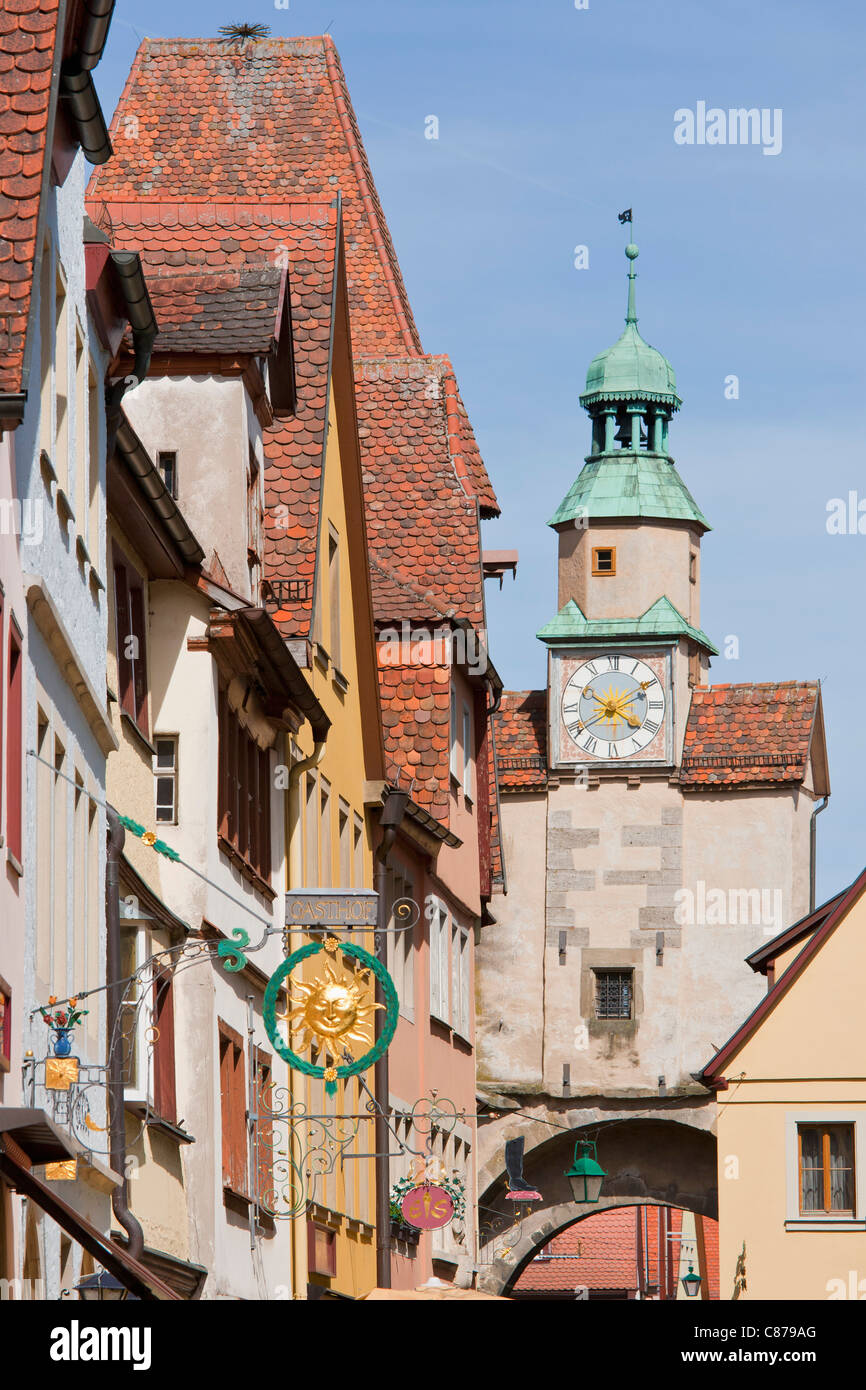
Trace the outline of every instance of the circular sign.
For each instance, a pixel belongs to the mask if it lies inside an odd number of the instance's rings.
[[[454,1215],[454,1204],[452,1198],[444,1188],[430,1184],[420,1184],[407,1192],[402,1199],[401,1208],[404,1220],[409,1224],[423,1230],[431,1230],[441,1228],[450,1222]]]

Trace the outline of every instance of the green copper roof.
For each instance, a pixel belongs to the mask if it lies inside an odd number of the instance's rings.
[[[692,627],[664,595],[656,601],[641,617],[634,619],[588,620],[574,600],[569,600],[556,616],[535,635],[542,641],[549,644],[572,642],[596,642],[623,639],[652,639],[689,637],[713,655],[719,654],[703,631]]]
[[[709,531],[709,525],[673,464],[665,455],[637,454],[621,450],[614,454],[604,454],[589,458],[549,523],[551,527],[583,517],[589,519],[623,517],[654,517],[694,522]]]
[[[638,247],[630,243],[625,249],[629,261],[629,291],[626,328],[615,344],[596,356],[588,368],[585,390],[579,399],[584,407],[603,401],[648,401],[666,404],[677,410],[682,402],[676,393],[676,379],[672,366],[660,352],[645,342],[638,330],[635,303],[635,277],[634,262],[638,255]]]

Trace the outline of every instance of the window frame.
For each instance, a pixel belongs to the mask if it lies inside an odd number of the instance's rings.
[[[121,551],[115,550],[113,556],[115,607],[116,653],[118,681],[118,699],[121,710],[149,743],[149,690],[147,660],[147,608],[144,579]],[[138,655],[133,657],[126,656],[125,643],[131,637],[138,643]]]
[[[154,782],[154,824],[177,825],[179,821],[179,735],[175,733],[154,732],[153,739],[154,746],[157,750],[152,759]],[[166,819],[159,816],[158,783],[160,779],[171,780],[173,785],[172,818]],[[172,768],[167,769],[158,765],[160,742],[171,742],[174,747]]]
[[[616,546],[609,545],[592,547],[592,577],[608,577],[615,576],[617,571],[616,566]],[[599,558],[601,553],[609,553],[611,558],[611,563],[610,568],[601,568]]]
[[[170,497],[176,501],[178,497],[178,450],[174,448],[158,449],[156,460],[157,470]],[[170,468],[171,486],[166,480],[163,460],[171,460]]]
[[[856,1132],[854,1124],[839,1124],[826,1121],[804,1122],[797,1123],[798,1159],[798,1209],[801,1217],[829,1216],[840,1218],[856,1216]],[[832,1182],[830,1160],[830,1130],[850,1130],[852,1158],[850,1186],[852,1199],[852,1207],[832,1207]],[[804,1207],[804,1190],[803,1135],[806,1130],[817,1131],[820,1137],[821,1162],[820,1167],[823,1206],[814,1208]]]
[[[786,1216],[784,1229],[801,1231],[852,1230],[866,1232],[866,1164],[861,1160],[866,1152],[866,1109],[837,1108],[830,1104],[821,1104],[808,1109],[802,1108],[785,1112]],[[801,1125],[824,1126],[851,1125],[854,1130],[854,1213],[840,1211],[801,1213],[800,1204],[799,1130]]]
[[[275,896],[271,884],[272,869],[271,840],[271,786],[270,749],[262,749],[240,720],[229,703],[226,687],[220,682],[218,693],[218,777],[217,836],[220,849],[231,857],[266,895]],[[258,806],[259,817],[250,817],[251,805]],[[261,796],[263,784],[267,787],[267,795]]]
[[[12,613],[9,614],[8,639],[5,645],[6,657],[5,688],[0,696],[0,738],[2,738],[2,717],[5,713],[6,735],[4,778],[5,785],[2,792],[6,848],[18,866],[23,866],[23,808],[24,796],[23,783],[24,761],[23,693],[24,651],[23,636]]]
[[[609,1022],[613,1021],[622,1022],[634,1020],[635,1012],[635,987],[634,968],[626,966],[593,966],[594,981],[593,998],[593,1017],[596,1022]],[[600,1000],[602,980],[615,976],[628,976],[628,1013],[620,1013],[600,1012]]]
[[[444,902],[432,895],[428,901],[426,914],[428,923],[428,965],[429,1009],[431,1017],[450,1027],[450,964],[449,955],[450,933],[450,913]],[[434,951],[434,928],[436,947]]]

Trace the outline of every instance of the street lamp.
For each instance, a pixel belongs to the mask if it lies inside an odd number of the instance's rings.
[[[581,1203],[596,1203],[599,1199],[603,1181],[607,1174],[597,1161],[597,1147],[594,1141],[582,1139],[576,1142],[573,1167],[565,1173],[571,1184],[574,1200]]]
[[[700,1290],[702,1280],[700,1275],[694,1273],[692,1263],[690,1263],[688,1273],[682,1277],[681,1282],[684,1290],[687,1297],[692,1298],[696,1297]]]
[[[98,1273],[87,1276],[80,1280],[75,1286],[80,1298],[85,1301],[117,1301],[126,1299],[129,1291],[109,1272],[101,1268]]]

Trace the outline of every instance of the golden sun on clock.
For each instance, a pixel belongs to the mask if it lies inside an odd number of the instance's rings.
[[[643,752],[664,725],[666,703],[664,688],[656,672],[644,662],[625,653],[595,657],[579,666],[570,677],[563,692],[561,710],[563,727],[574,744],[586,754],[598,759],[625,760]]]

